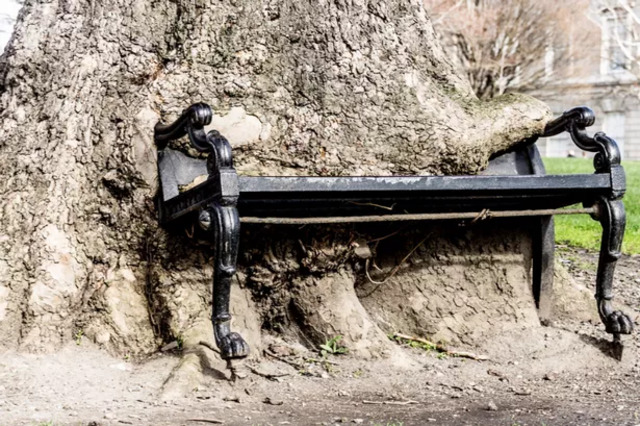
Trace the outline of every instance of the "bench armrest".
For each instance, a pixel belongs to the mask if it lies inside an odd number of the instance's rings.
[[[159,149],[164,149],[170,141],[178,139],[188,134],[190,142],[194,148],[201,152],[208,152],[212,150],[211,144],[208,141],[204,126],[210,124],[212,119],[212,111],[209,105],[202,103],[198,103],[192,105],[183,111],[180,117],[172,123],[168,124],[157,123],[154,129],[154,139]]]

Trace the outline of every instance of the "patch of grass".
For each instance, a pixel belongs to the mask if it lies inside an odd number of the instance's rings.
[[[348,349],[344,346],[339,345],[339,342],[342,338],[341,334],[330,339],[323,344],[319,346],[320,351],[322,356],[324,357],[328,354],[336,355],[340,354],[344,354],[348,353]]]
[[[177,349],[178,351],[182,351],[184,346],[184,340],[182,335],[181,334],[176,337]]]
[[[77,346],[81,345],[82,340],[84,333],[82,329],[79,329],[75,334],[75,342]]]
[[[627,215],[626,231],[623,242],[623,252],[630,254],[640,254],[640,161],[622,161],[626,173],[627,183],[627,190],[623,199]],[[599,224],[587,215],[555,216],[556,242],[599,251],[599,244],[602,230]],[[594,173],[592,159],[576,158],[544,158],[543,160],[548,174],[575,174]]]

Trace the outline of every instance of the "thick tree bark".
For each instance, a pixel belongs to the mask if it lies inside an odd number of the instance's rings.
[[[489,102],[478,102],[463,74],[452,66],[436,39],[420,0],[225,1],[187,0],[41,0],[27,1],[18,21],[15,35],[0,63],[0,346],[36,350],[56,348],[78,330],[114,351],[138,353],[154,351],[162,341],[181,335],[187,343],[212,338],[208,324],[211,274],[210,250],[157,228],[152,199],[157,187],[153,126],[159,119],[174,119],[184,107],[199,100],[210,103],[218,113],[213,123],[235,146],[237,170],[246,174],[375,175],[417,173],[476,173],[484,167],[490,157],[541,131],[547,118],[548,108],[533,99],[514,95]],[[293,333],[316,342],[332,334],[346,334],[354,347],[375,347],[365,343],[385,340],[380,323],[366,312],[381,305],[375,301],[361,305],[353,284],[362,278],[362,262],[353,256],[353,228],[348,228],[329,241],[322,232],[266,238],[260,227],[245,229],[240,286],[233,290],[233,305],[242,328],[254,331],[248,339],[255,348],[262,327]],[[450,320],[448,340],[460,335],[456,320]],[[522,290],[524,284],[506,274],[504,279]],[[338,300],[351,300],[350,310],[339,309]],[[500,263],[486,268],[499,271]]]

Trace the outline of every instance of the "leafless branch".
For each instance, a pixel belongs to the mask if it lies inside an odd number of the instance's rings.
[[[547,51],[552,50],[556,64],[566,64],[570,62],[569,56],[580,49],[569,49],[569,44],[576,41],[576,37],[570,38],[563,29],[573,24],[573,16],[578,8],[574,5],[564,5],[556,1],[548,0],[466,0],[466,7],[460,7],[462,2],[458,0],[424,0],[425,5],[430,12],[438,29],[451,50],[456,53],[455,58],[466,70],[472,85],[480,98],[489,98],[502,94],[509,89],[536,86],[543,82],[549,75],[550,69],[545,62]]]

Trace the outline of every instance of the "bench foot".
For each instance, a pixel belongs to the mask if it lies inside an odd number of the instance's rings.
[[[621,200],[611,200],[602,198],[596,204],[598,213],[593,217],[600,222],[603,228],[596,283],[596,297],[600,318],[606,328],[606,332],[613,334],[615,340],[619,340],[621,334],[630,334],[633,329],[633,322],[628,315],[613,309],[612,303],[613,295],[613,278],[616,264],[621,255],[621,245],[626,223],[626,215],[624,205]]]
[[[633,330],[633,323],[630,317],[626,314],[618,310],[612,312],[610,301],[599,301],[599,311],[605,325],[607,333],[613,334],[615,339],[619,339],[620,334],[630,334]]]
[[[224,325],[214,327],[215,333],[216,344],[221,354],[221,358],[226,360],[243,358],[249,355],[250,351],[249,345],[246,342],[241,335],[235,332],[231,332],[228,323]]]
[[[250,351],[249,346],[240,334],[231,331],[230,325],[231,317],[229,310],[231,283],[235,275],[240,235],[240,222],[236,206],[223,206],[217,203],[213,203],[199,213],[199,225],[211,235],[214,241],[213,309],[212,319],[216,344],[220,351],[223,359],[233,359],[246,357]]]

